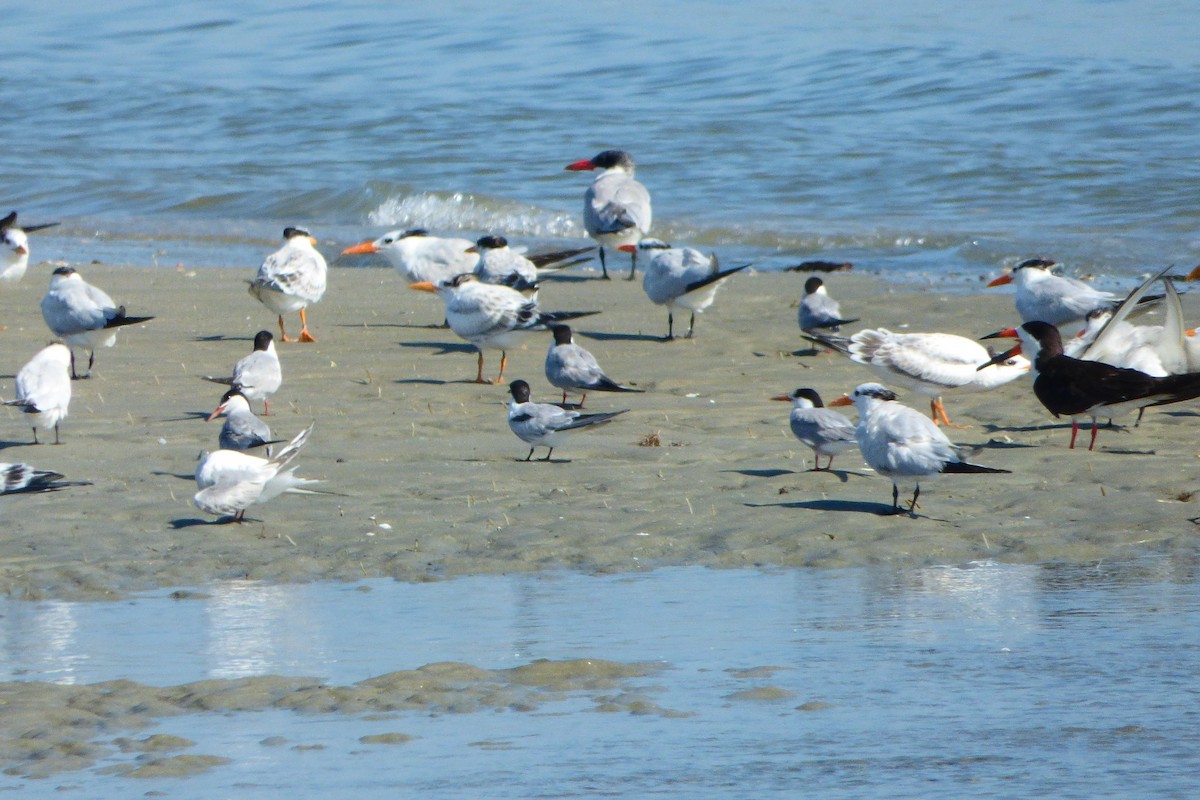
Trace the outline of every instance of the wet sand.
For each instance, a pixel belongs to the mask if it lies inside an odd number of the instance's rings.
[[[220,423],[203,421],[223,392],[197,375],[227,374],[260,328],[275,330],[274,318],[245,292],[252,270],[92,265],[79,270],[136,315],[156,314],[153,322],[122,331],[116,348],[99,350],[93,379],[77,382],[61,446],[30,446],[30,429],[17,411],[0,411],[0,460],[32,463],[94,484],[45,495],[3,497],[0,590],[16,597],[108,598],[154,586],[198,586],[218,577],[294,581],[388,576],[404,580],[560,568],[597,572],[643,570],[667,565],[750,566],[842,566],[876,562],[951,563],[983,557],[1007,561],[1126,559],[1145,552],[1195,552],[1196,404],[1148,413],[1140,428],[1101,432],[1096,452],[1067,449],[1069,427],[1048,417],[1024,380],[990,393],[946,398],[951,417],[974,427],[951,433],[956,442],[981,447],[973,461],[1012,470],[1012,475],[948,476],[924,483],[919,518],[880,516],[891,504],[890,482],[864,469],[856,452],[838,457],[833,473],[811,473],[812,455],[787,429],[788,406],[768,397],[810,385],[828,399],[875,376],[838,355],[808,353],[794,321],[804,274],[746,273],[731,279],[696,325],[696,338],[662,343],[667,313],[647,301],[638,283],[593,280],[587,271],[545,281],[540,300],[546,309],[597,309],[604,313],[577,321],[577,341],[594,352],[611,377],[646,390],[644,394],[589,395],[588,411],[632,410],[555,452],[556,463],[523,463],[528,448],[507,430],[505,386],[476,386],[474,351],[440,323],[443,307],[432,295],[411,292],[393,270],[332,268],[328,295],[309,315],[318,344],[280,344],[285,379],[267,422],[281,439],[317,423],[297,473],[340,495],[284,496],[250,510],[245,524],[220,524],[191,505],[197,453],[215,447]],[[983,289],[977,275],[925,287],[858,272],[833,274],[827,282],[847,313],[878,326],[979,335],[1013,323],[1011,293]],[[38,308],[50,267],[41,264],[5,296],[0,396],[12,397],[14,372],[50,339]],[[550,334],[534,334],[510,359],[507,377],[528,379],[538,400],[557,401],[541,366]],[[495,375],[499,353],[488,352],[485,372]]]

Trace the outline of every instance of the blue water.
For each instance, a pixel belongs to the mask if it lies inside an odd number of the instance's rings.
[[[658,236],[713,247],[767,266],[817,254],[896,271],[985,271],[1032,254],[1047,254],[1084,271],[1130,276],[1152,265],[1200,262],[1200,173],[1195,144],[1200,122],[1200,52],[1193,45],[1200,12],[1192,0],[1021,0],[982,7],[935,0],[826,3],[742,2],[591,2],[540,10],[519,2],[286,2],[170,4],[117,0],[103,3],[9,4],[0,36],[5,65],[0,97],[6,202],[30,220],[63,219],[66,227],[39,237],[34,258],[254,266],[285,223],[306,223],[332,247],[389,227],[418,225],[470,235],[495,230],[523,240],[578,238],[583,175],[562,172],[564,164],[613,145],[632,151],[654,196]]]

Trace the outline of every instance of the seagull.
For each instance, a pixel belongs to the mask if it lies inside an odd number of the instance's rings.
[[[0,221],[0,287],[19,282],[26,273],[29,258],[28,233],[58,225],[58,222],[26,226],[16,225],[17,212],[13,211]]]
[[[49,492],[72,486],[91,485],[88,481],[63,481],[64,475],[50,470],[39,469],[23,463],[0,463],[0,494],[33,493]]]
[[[649,191],[634,178],[635,166],[632,156],[623,150],[605,150],[590,159],[579,160],[566,166],[568,171],[582,171],[601,170],[585,193],[584,204],[584,225],[588,235],[599,243],[603,278],[609,279],[605,261],[605,247],[624,249],[622,245],[635,245],[651,230],[652,212]],[[631,269],[628,279],[633,280],[636,273],[637,250],[631,248]]]
[[[208,513],[220,516],[231,516],[233,521],[242,521],[246,508],[253,504],[263,503],[287,491],[307,491],[297,488],[321,482],[299,478],[294,475],[295,467],[285,469],[304,446],[314,426],[310,426],[298,434],[272,458],[262,458],[233,450],[223,449],[203,455],[195,473],[196,483],[200,490],[194,496],[193,501],[197,507]]]
[[[1020,343],[1013,348],[994,357],[992,362],[1024,351],[1033,355],[1034,393],[1045,408],[1055,416],[1069,416],[1072,420],[1072,432],[1069,450],[1074,448],[1081,416],[1092,420],[1089,450],[1094,449],[1098,418],[1111,418],[1121,413],[1189,400],[1200,396],[1200,372],[1155,377],[1134,369],[1122,368],[1100,362],[1080,360],[1065,355],[1060,333],[1056,327],[1040,320],[996,333],[993,337],[1020,338]]]
[[[568,392],[580,391],[582,395],[578,408],[582,408],[586,400],[586,394],[590,391],[629,392],[642,392],[643,390],[619,385],[605,375],[594,356],[587,350],[574,343],[571,328],[562,324],[550,326],[554,339],[548,350],[545,363],[546,378],[552,385],[562,390],[565,405]]]
[[[266,258],[249,286],[249,293],[278,315],[282,342],[316,342],[307,328],[306,308],[320,300],[326,291],[327,265],[325,259],[315,248],[317,241],[305,228],[287,227],[283,233],[285,245]],[[283,314],[299,311],[302,329],[298,340],[286,337]]]
[[[792,432],[800,442],[813,449],[815,465],[813,471],[823,471],[819,463],[820,456],[827,456],[829,461],[824,471],[830,470],[834,456],[855,446],[855,424],[842,414],[826,407],[818,393],[810,388],[798,388],[791,393],[775,396],[770,400],[794,403],[789,417]]]
[[[479,259],[471,271],[484,283],[503,285],[522,291],[532,291],[536,297],[538,270],[534,263],[524,255],[510,248],[506,238],[498,235],[489,235],[480,238],[466,251]]]
[[[1082,281],[1053,274],[1050,269],[1056,264],[1053,260],[1042,258],[1027,259],[1014,267],[1011,273],[1006,273],[986,284],[989,288],[1015,282],[1016,288],[1015,307],[1023,322],[1041,321],[1058,326],[1083,320],[1091,309],[1102,307],[1114,308],[1120,300],[1113,293],[1096,289]],[[1144,304],[1157,302],[1162,297],[1150,297],[1143,300]]]
[[[38,429],[55,431],[55,445],[60,444],[59,423],[67,417],[72,392],[70,371],[72,358],[69,349],[61,343],[53,343],[39,351],[16,375],[16,399],[3,403],[18,408],[24,412],[33,415],[33,444],[38,444]]]
[[[217,408],[207,417],[207,421],[212,421],[224,412],[226,419],[219,434],[219,443],[222,450],[245,451],[264,446],[267,457],[271,455],[270,445],[279,441],[271,439],[271,432],[269,426],[253,414],[248,399],[238,387],[234,386],[224,394]]]
[[[262,400],[264,408],[264,416],[270,416],[268,398],[280,387],[282,380],[281,368],[272,335],[267,329],[256,333],[252,352],[237,361],[230,377],[204,376],[205,380],[236,387],[247,400]]]
[[[531,445],[531,449],[524,461],[530,461],[537,446],[544,446],[548,448],[547,456],[540,461],[549,461],[553,450],[564,442],[568,432],[606,423],[629,409],[624,409],[614,412],[591,414],[581,414],[576,411],[563,409],[555,405],[530,402],[530,385],[523,380],[515,380],[510,386],[511,399],[508,412],[508,426],[518,438]]]
[[[930,398],[930,414],[935,423],[955,427],[947,415],[941,398],[947,391],[966,392],[990,390],[1019,378],[1030,370],[1030,363],[1025,357],[1014,355],[984,370],[978,370],[979,365],[992,358],[992,353],[972,339],[948,333],[895,333],[883,328],[862,330],[847,338],[816,334],[803,336],[807,340],[842,353],[857,363],[870,367],[883,379]]]
[[[393,230],[372,241],[367,241],[343,250],[342,255],[381,253],[396,270],[410,282],[435,282],[474,270],[479,255],[467,251],[475,244],[464,238],[444,238],[431,236],[426,229]]]
[[[798,319],[801,330],[807,332],[819,329],[827,329],[837,332],[841,325],[854,322],[858,320],[841,318],[840,304],[829,295],[821,278],[813,276],[807,279],[804,286],[805,294],[799,305]]]
[[[855,405],[861,418],[854,433],[865,462],[878,473],[893,481],[893,501],[892,514],[902,513],[899,503],[899,483],[912,484],[915,488],[907,511],[914,517],[922,478],[943,473],[978,473],[999,474],[1011,471],[972,464],[962,460],[959,450],[934,423],[915,410],[896,402],[897,396],[880,383],[864,383],[855,388],[852,397],[843,397],[831,402],[831,406]]]
[[[473,273],[465,273],[437,282],[418,282],[410,285],[409,289],[437,293],[446,304],[446,318],[452,330],[462,338],[472,343],[479,352],[476,383],[491,383],[483,378],[483,349],[501,349],[501,361],[499,374],[495,382],[503,382],[503,375],[507,362],[507,349],[516,346],[522,335],[530,331],[544,330],[549,324],[593,314],[599,312],[542,312],[535,303],[509,287],[483,283]]]
[[[128,317],[124,306],[117,306],[109,295],[86,282],[73,267],[56,267],[51,277],[48,291],[41,301],[41,308],[44,319],[53,333],[64,339],[71,352],[71,375],[72,379],[90,377],[96,347],[111,347],[116,343],[117,328],[153,320],[154,316]],[[81,376],[76,375],[73,349],[80,346],[89,350],[88,372]]]
[[[713,301],[717,288],[729,276],[747,268],[749,263],[721,271],[716,254],[707,256],[692,248],[673,248],[657,240],[647,240],[642,243],[644,249],[658,250],[646,268],[643,279],[643,289],[653,303],[668,306],[668,333],[664,341],[673,340],[673,312],[687,308],[691,313],[689,328],[685,338],[693,338],[695,315],[704,311]],[[619,249],[630,250],[634,246],[626,245]]]

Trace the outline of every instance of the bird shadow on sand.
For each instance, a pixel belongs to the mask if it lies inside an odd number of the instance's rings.
[[[912,514],[906,510],[896,513],[891,504],[860,501],[829,499],[818,499],[805,501],[776,503],[745,503],[746,507],[759,508],[778,508],[870,514],[874,516],[900,517],[941,521],[935,518],[919,514]]]
[[[426,323],[422,324],[414,323],[343,323],[335,325],[335,327],[352,329],[377,328],[391,328],[408,329],[431,330],[448,330],[446,326],[440,323]]]
[[[399,342],[400,347],[436,350],[431,355],[438,356],[453,353],[467,353],[474,354],[478,352],[474,345],[467,343],[441,342],[420,341],[412,342]]]
[[[195,527],[211,526],[220,525],[233,524],[233,519],[229,516],[214,519],[182,518],[174,520],[170,523],[173,530],[178,530]],[[239,522],[244,523],[256,522],[257,521],[249,518],[244,518]]]
[[[812,469],[805,470],[769,469],[738,469],[721,471],[744,475],[748,477],[771,478],[787,475],[822,475],[827,474],[835,476],[841,483],[847,483],[850,476],[863,477],[870,477],[862,473],[845,470],[824,469],[820,470]]]
[[[663,341],[663,337],[649,334],[635,333],[620,333],[596,331],[576,331],[580,336],[598,341],[637,341],[658,342]]]
[[[207,420],[211,412],[205,411],[185,411],[183,416],[159,419],[157,422],[163,423],[187,421],[202,420]]]
[[[199,335],[194,337],[193,341],[198,342],[253,342],[254,336],[235,336],[219,334],[213,335]]]
[[[16,447],[30,447],[37,446],[31,440],[20,441],[4,440],[0,440],[0,450]]]
[[[1032,432],[1058,430],[1064,429],[1068,430],[1072,427],[1070,423],[1051,423],[1047,424],[1023,426],[1007,426],[991,424],[985,424],[981,426],[983,431],[987,433]]]
[[[165,471],[157,470],[150,473],[156,476],[163,476],[176,478],[182,480],[193,481],[195,477],[194,473],[174,473]]]

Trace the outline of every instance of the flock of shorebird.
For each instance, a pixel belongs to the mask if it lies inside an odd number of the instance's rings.
[[[797,315],[803,338],[873,369],[885,382],[930,398],[930,418],[898,402],[896,394],[880,383],[865,383],[826,406],[815,389],[803,388],[772,398],[793,403],[790,420],[795,437],[813,450],[817,464],[857,445],[868,466],[893,481],[891,513],[916,512],[922,479],[941,473],[997,473],[1003,470],[970,463],[939,427],[952,424],[941,399],[946,393],[989,390],[1032,372],[1034,394],[1053,415],[1071,417],[1073,448],[1080,418],[1092,419],[1090,450],[1094,446],[1099,418],[1200,397],[1200,347],[1184,325],[1179,296],[1165,270],[1124,299],[1052,272],[1052,261],[1031,258],[988,285],[1016,283],[1016,309],[1024,323],[991,336],[1020,338],[1018,346],[997,354],[972,339],[945,333],[896,333],[879,327],[841,336],[840,328],[858,321],[844,317],[819,276],[807,279]],[[539,446],[548,448],[546,461],[571,433],[606,423],[628,410],[584,414],[581,410],[589,392],[639,392],[608,377],[592,354],[575,342],[567,322],[597,311],[545,311],[537,304],[539,278],[548,271],[582,262],[590,247],[527,256],[497,234],[470,240],[437,237],[415,228],[395,231],[343,250],[342,255],[380,253],[409,280],[411,289],[436,293],[444,301],[446,326],[478,350],[476,381],[484,383],[484,350],[500,350],[498,382],[503,382],[508,351],[529,331],[553,331],[544,367],[548,383],[562,392],[562,403],[537,403],[524,379],[511,382],[508,422],[513,433],[530,446],[527,462]],[[250,405],[261,400],[265,416],[283,378],[272,332],[258,332],[252,352],[238,361],[230,375],[206,379],[230,386],[209,419],[224,415],[218,450],[203,455],[195,472],[197,508],[230,520],[242,520],[248,507],[287,492],[311,492],[312,481],[297,477],[293,463],[310,436],[312,425],[286,441],[275,438]],[[630,254],[630,281],[636,276],[639,252],[644,253],[643,289],[651,301],[668,309],[667,340],[675,337],[674,313],[691,312],[686,337],[694,334],[695,316],[710,305],[720,284],[749,264],[722,269],[715,256],[650,239],[650,194],[634,177],[634,160],[622,150],[608,150],[566,166],[566,170],[601,170],[585,193],[584,226],[598,246],[603,279],[608,277],[608,249]],[[152,316],[133,316],[70,266],[56,267],[40,309],[57,341],[43,348],[16,374],[16,399],[4,401],[29,415],[35,443],[52,429],[57,445],[71,398],[71,381],[90,376],[98,347],[112,347],[120,327],[148,322]],[[306,313],[326,293],[327,265],[308,230],[288,226],[282,247],[267,257],[249,284],[249,293],[277,315],[281,341],[315,342]],[[48,225],[18,227],[15,212],[0,221],[4,246],[0,285],[21,280],[29,262],[28,232]],[[19,464],[0,464],[0,492],[51,491],[70,485],[60,474]],[[1166,308],[1162,326],[1133,326],[1128,315],[1152,303]],[[1085,321],[1082,334],[1064,342],[1056,326]],[[298,312],[301,327],[296,339],[287,336],[285,316]],[[859,412],[857,424],[831,408],[852,403]],[[87,372],[76,371],[75,349],[88,350]],[[1149,298],[1146,291],[1161,279],[1165,293]],[[809,261],[810,269],[830,271],[838,265]],[[904,509],[899,500],[902,485],[913,492]],[[573,393],[581,396],[578,405],[566,402]]]

